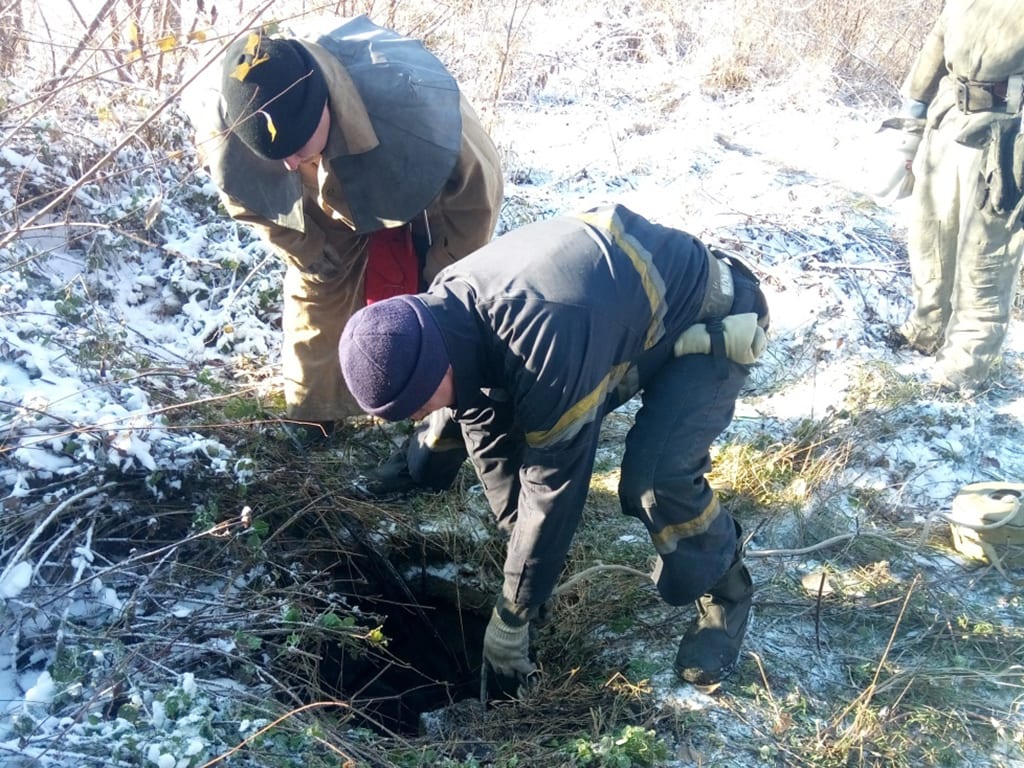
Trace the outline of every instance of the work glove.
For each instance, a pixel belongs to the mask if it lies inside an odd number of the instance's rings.
[[[514,626],[504,621],[495,607],[485,632],[483,650],[484,671],[488,692],[494,691],[502,695],[518,698],[526,687],[534,682],[538,673],[536,665],[529,659],[530,639],[530,623],[527,619],[519,626]]]
[[[922,118],[899,116],[884,120],[878,130],[876,145],[878,155],[875,174],[876,178],[871,182],[869,191],[873,196],[891,202],[908,197],[912,192],[915,181],[911,166],[923,136],[926,121]]]
[[[1011,119],[994,120],[988,127],[988,139],[985,145],[975,201],[976,207],[980,210],[987,209],[1000,216],[1005,216],[1015,209],[1024,194],[1021,177],[1024,172],[1024,140],[1020,134],[1021,121],[1019,117]]]
[[[767,336],[759,324],[757,314],[753,312],[726,316],[722,321],[725,357],[734,362],[746,365],[754,364],[767,346]],[[705,323],[699,323],[691,326],[680,335],[674,345],[674,352],[677,357],[689,354],[712,354],[712,339]]]

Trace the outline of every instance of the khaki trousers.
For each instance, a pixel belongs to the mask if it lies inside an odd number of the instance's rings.
[[[926,353],[937,353],[936,379],[960,386],[978,387],[983,383],[1002,346],[1007,331],[1024,239],[1019,222],[1010,231],[1005,217],[975,206],[984,151],[956,142],[960,126],[953,111],[938,127],[927,131],[912,166],[917,180],[912,199],[913,212],[908,227],[908,248],[913,284],[914,308],[901,330],[911,344]]]
[[[361,269],[330,279],[312,279],[291,264],[287,266],[284,279],[283,333],[282,366],[287,414],[291,419],[317,422],[334,421],[363,413],[344,384],[338,357],[338,342],[347,319],[365,304]]]

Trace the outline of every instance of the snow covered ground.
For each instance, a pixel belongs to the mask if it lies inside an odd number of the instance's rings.
[[[761,435],[782,439],[804,422],[852,422],[851,401],[890,422],[874,444],[862,445],[838,482],[847,492],[833,510],[841,528],[919,533],[940,528],[960,487],[981,480],[1024,481],[1024,388],[1021,384],[1024,325],[1016,320],[991,389],[969,398],[937,392],[927,384],[931,359],[885,345],[886,334],[910,309],[900,205],[883,205],[866,193],[878,172],[875,129],[885,112],[839,104],[814,77],[735,92],[708,90],[695,63],[670,56],[610,63],[591,18],[556,26],[538,18],[526,56],[551,62],[544,73],[486,114],[506,164],[506,196],[500,231],[532,219],[615,201],[739,254],[762,275],[772,314],[771,343],[724,441]],[[173,408],[215,377],[263,396],[278,385],[277,287],[281,270],[271,256],[215,211],[215,191],[201,176],[179,177],[184,166],[157,162],[136,144],[122,151],[130,184],[86,184],[75,197],[75,218],[22,235],[4,251],[0,280],[0,503],[5,521],[0,532],[0,763],[78,766],[90,739],[118,740],[129,730],[124,724],[69,720],[65,705],[78,695],[59,673],[64,621],[73,616],[102,636],[104,628],[130,619],[134,597],[108,577],[116,567],[89,546],[96,520],[87,513],[117,476],[144,477],[155,501],[172,501],[189,477],[245,485],[260,468],[214,430],[174,428]],[[199,726],[236,684],[204,677],[201,669],[172,669],[173,685],[156,697],[127,696],[152,727],[117,764],[185,768],[213,758],[219,742]],[[769,611],[752,629],[748,645],[761,663],[822,692],[846,674],[840,649],[813,647],[814,617],[804,614],[787,622]],[[723,708],[719,699],[676,684],[669,673],[651,677],[667,709],[706,712],[732,745],[689,744],[673,764],[764,765],[765,752],[736,755],[735,744],[763,726],[764,713]],[[954,555],[923,548],[916,559],[923,579],[947,581],[951,596],[968,602],[974,593],[1012,628],[1024,615],[1018,589],[990,570],[980,577]],[[0,146],[0,168],[9,182],[69,183],[74,178],[73,137],[45,157],[14,132]],[[976,765],[1024,766],[1024,718],[1019,660],[1015,678],[999,677],[1005,698],[990,746],[971,752]],[[755,577],[768,584],[785,572],[800,577],[819,573],[826,553],[796,559],[757,556],[758,551],[791,546],[782,523],[765,528],[750,542]],[[109,223],[117,210],[127,218],[157,209],[156,225],[143,240],[121,237],[117,225],[88,238],[87,212]],[[108,376],[106,360],[128,347],[139,361],[137,377]],[[871,495],[890,517],[882,521],[848,502]],[[102,667],[108,649],[99,644],[81,667]],[[168,704],[195,707],[195,719],[167,714]],[[145,370],[164,370],[166,383],[153,385]],[[70,560],[55,566],[53,554],[68,550]],[[15,205],[9,185],[1,208]],[[259,725],[238,726],[240,739]]]

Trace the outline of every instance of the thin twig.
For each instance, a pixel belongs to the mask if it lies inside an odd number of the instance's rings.
[[[744,557],[798,556],[814,552],[847,541],[860,537],[867,537],[878,538],[909,550],[913,548],[894,540],[890,537],[882,534],[875,534],[867,532],[857,532],[846,534],[838,535],[806,547],[793,549],[744,550]],[[599,573],[608,572],[622,572],[645,579],[651,579],[651,574],[628,566],[613,564],[600,564],[588,568],[575,574],[556,588],[552,593],[553,597],[565,593],[578,583]],[[819,601],[820,603],[821,588],[819,588]]]
[[[769,700],[774,706],[774,699],[770,685],[764,668],[763,663],[758,654],[752,651],[747,651],[748,655],[752,657],[757,665],[766,692],[767,692]]]
[[[70,497],[56,506],[25,540],[0,574],[0,584],[5,582],[13,568],[19,564],[28,552],[34,542],[42,535],[43,531],[69,507],[87,497],[113,487],[116,483],[110,482],[102,485],[89,487]]]
[[[747,550],[744,555],[751,557],[796,556],[807,554],[827,548],[836,544],[862,537],[874,538],[883,540],[908,551],[913,551],[914,547],[902,543],[885,534],[879,534],[868,532],[860,531],[858,532],[838,535],[822,541],[816,544],[801,548],[783,549]]]
[[[46,204],[30,215],[21,226],[29,226],[45,218],[73,195],[88,182],[121,151],[168,109],[179,101],[181,95],[234,41],[247,32],[244,26],[213,55],[209,57],[196,71],[193,76],[182,83],[136,127],[85,171],[76,181],[70,184]],[[21,227],[14,227],[0,237],[0,249],[7,247],[20,235]],[[256,18],[273,4],[275,0],[268,0],[252,17]]]
[[[859,710],[854,722],[854,726],[849,730],[856,730],[855,725],[879,688],[878,681],[889,654],[895,641],[896,635],[904,617],[911,597],[920,579],[920,575],[915,575],[905,595],[901,608],[891,632],[885,648],[877,664],[872,681],[864,691],[839,714],[835,721],[840,721],[855,709]]]
[[[68,71],[85,49],[94,36],[101,23],[118,0],[107,0],[97,12],[91,23],[87,26],[86,31],[59,71],[41,87],[43,91],[50,91]],[[108,49],[103,49],[103,52],[123,80],[123,75],[120,71],[120,67]],[[80,14],[76,5],[71,1],[72,7],[81,22],[85,24],[84,18]]]
[[[565,593],[579,582],[599,573],[616,571],[631,574],[649,580],[651,577],[650,573],[644,572],[627,566],[612,564],[602,564],[589,567],[582,571],[574,575],[555,589],[552,594],[553,597]]]
[[[249,736],[227,751],[202,765],[198,768],[208,768],[221,762],[242,749],[249,743],[286,720],[307,710],[331,706],[342,708],[349,708],[349,703],[337,701],[323,701],[310,703],[289,711]]]
[[[821,648],[821,638],[820,634],[821,624],[821,613],[822,601],[827,575],[825,570],[822,570],[820,577],[815,606],[814,622],[815,628],[815,633],[816,649],[820,654]]]
[[[75,582],[79,580],[88,564],[88,558],[84,553],[92,551],[92,541],[95,529],[95,520],[92,520],[86,532],[85,542],[79,555],[74,577]],[[65,629],[68,617],[73,605],[73,601],[68,601],[64,608],[57,630],[55,640],[55,658],[61,658],[64,644]]]

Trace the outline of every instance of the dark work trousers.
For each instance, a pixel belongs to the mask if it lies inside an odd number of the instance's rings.
[[[664,601],[675,606],[695,601],[723,576],[737,555],[737,528],[730,514],[722,508],[705,475],[711,469],[710,446],[732,420],[737,397],[748,376],[749,367],[729,361],[716,360],[712,355],[694,354],[669,359],[644,386],[635,422],[627,435],[620,477],[619,494],[623,512],[645,523],[659,557],[652,577]],[[731,312],[735,314],[754,311],[767,318],[767,304],[756,284],[736,274],[736,295]]]
[[[467,456],[461,425],[455,420],[453,409],[443,408],[432,413],[417,425],[406,446],[406,461],[410,477],[420,486],[437,490],[445,490],[450,488]]]
[[[664,601],[675,606],[694,601],[716,583],[732,563],[737,548],[736,531],[732,516],[722,508],[705,475],[711,469],[710,446],[732,419],[736,398],[747,377],[747,367],[729,361],[727,377],[720,378],[712,356],[695,354],[670,359],[642,391],[642,404],[627,435],[618,491],[623,512],[641,520],[647,528],[659,556],[653,578]]]

